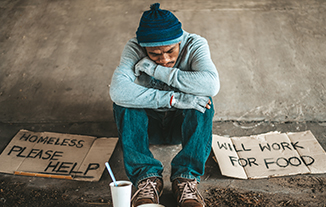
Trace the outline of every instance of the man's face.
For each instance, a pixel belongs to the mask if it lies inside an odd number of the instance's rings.
[[[175,64],[179,54],[180,44],[181,43],[176,43],[178,44],[174,44],[166,46],[148,47],[146,47],[147,54],[151,60],[152,60],[157,64],[165,67],[169,67],[172,68]]]

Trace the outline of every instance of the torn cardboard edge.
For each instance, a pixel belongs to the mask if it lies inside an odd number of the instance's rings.
[[[5,173],[19,175],[41,177],[75,180],[86,181],[98,181],[103,173],[105,168],[105,164],[110,158],[116,146],[118,138],[100,138],[89,136],[79,135],[48,132],[33,132],[26,130],[20,130],[12,139],[0,155],[0,172]]]
[[[310,131],[303,131],[305,132],[289,133],[271,132],[258,135],[242,137],[236,137],[228,138],[216,135],[213,135],[213,141],[212,148],[221,171],[222,175],[243,179],[254,179],[289,175],[304,174],[313,174],[326,173],[326,154],[324,150]]]

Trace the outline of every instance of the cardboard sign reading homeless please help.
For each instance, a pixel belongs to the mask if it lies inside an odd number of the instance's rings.
[[[109,160],[116,145],[118,138],[99,138],[88,136],[66,134],[47,132],[33,132],[25,130],[20,130],[0,155],[0,172],[14,174],[33,176],[70,179],[74,180],[91,181],[98,181],[100,178],[105,168],[104,163]]]
[[[252,178],[262,178],[274,176],[281,176],[297,174],[316,173],[326,173],[326,154],[314,136],[309,130],[304,132],[294,133],[284,133],[274,132],[248,137],[237,137],[229,138],[213,135],[213,150],[223,175],[233,177],[245,179]]]

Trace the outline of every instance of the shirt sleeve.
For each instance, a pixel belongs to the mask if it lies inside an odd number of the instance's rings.
[[[169,104],[173,91],[162,91],[157,89],[149,88],[144,87],[135,83],[136,77],[134,73],[134,67],[137,62],[145,56],[145,52],[142,47],[138,46],[138,44],[131,40],[126,44],[126,45],[122,53],[121,60],[119,65],[114,72],[111,82],[110,87],[110,94],[111,100],[117,104],[125,107],[140,108],[151,108],[155,109],[162,108],[171,108],[170,104]]]
[[[219,76],[215,66],[211,59],[208,43],[205,39],[201,37],[196,40],[188,45],[187,54],[182,54],[187,56],[188,60],[190,63],[190,70],[182,70],[178,68],[170,68],[158,65],[154,73],[154,77],[170,86],[174,87],[185,93],[196,95],[205,96],[209,96],[213,97],[217,94],[220,88]]]

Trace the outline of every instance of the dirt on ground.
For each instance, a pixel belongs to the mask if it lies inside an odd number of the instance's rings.
[[[288,195],[277,192],[270,193],[266,192],[255,192],[232,188],[217,188],[207,189],[204,195],[207,207],[228,206],[254,207],[257,206],[317,206],[326,207],[326,178],[313,176],[295,176],[297,177],[275,178],[270,178],[268,182],[283,186],[285,188],[295,188],[301,193],[298,195]],[[25,183],[19,182],[11,182],[7,179],[0,179],[0,206],[6,206],[10,207],[15,206],[31,206],[35,207],[40,206],[47,207],[58,206],[65,206],[69,207],[80,206],[112,206],[111,200],[110,196],[105,198],[101,197],[82,195],[76,196],[77,192],[75,188],[66,188],[65,190],[55,189],[35,189],[27,187]]]
[[[300,175],[248,180],[235,179],[223,176],[217,164],[213,158],[213,154],[211,154],[206,164],[205,174],[202,178],[202,182],[199,186],[206,203],[206,207],[213,207],[217,206],[221,207],[234,206],[247,207],[262,206],[297,206],[326,207],[326,174]],[[99,182],[86,182],[10,175],[0,173],[0,207],[36,207],[40,206],[45,207],[72,207],[76,206],[81,207],[112,206],[110,191],[108,186],[111,180],[108,174],[104,172]],[[326,123],[317,123],[309,122],[303,123],[297,122],[289,123],[253,122],[248,123],[234,122],[219,122],[214,124],[213,129],[213,133],[218,135],[241,136],[258,134],[272,131],[291,132],[311,130],[318,140],[324,149],[326,149]],[[19,129],[24,129],[38,131],[55,131],[80,134],[102,136],[109,133],[105,127],[108,124],[93,124],[55,125],[20,125],[0,124],[0,148],[4,148]],[[126,179],[123,166],[122,157],[122,150],[118,147],[112,155],[110,164],[115,171],[117,179]],[[162,196],[161,203],[167,207],[175,207],[176,205],[170,188],[167,186]],[[109,136],[115,137],[116,133]]]
[[[205,199],[207,207],[224,206],[239,206],[244,207],[267,206],[317,206],[326,207],[326,178],[322,177],[310,176],[295,176],[297,177],[275,178],[270,178],[268,181],[277,185],[283,186],[285,188],[295,188],[301,194],[295,195],[290,195],[282,193],[276,192],[272,193],[268,193],[247,191],[231,188],[222,188],[224,189],[215,188],[207,190],[207,195]]]
[[[27,188],[25,183],[17,182],[11,182],[6,179],[0,179],[0,206],[6,206],[10,207],[15,206],[35,206],[33,207],[42,206],[46,207],[59,206],[84,206],[87,204],[106,205],[110,205],[111,201],[99,197],[97,200],[90,199],[82,196],[74,198],[70,196],[68,192],[76,189],[68,189],[64,190],[58,189],[39,189]]]
[[[78,195],[78,189],[73,188],[66,188],[65,190],[59,189],[38,189],[27,187],[25,183],[21,182],[12,182],[7,179],[0,179],[0,206],[7,207],[19,207],[23,206],[30,207],[36,207],[40,206],[45,207],[54,207],[58,206],[62,207],[89,206],[111,206],[111,199],[98,197],[94,198],[95,197],[90,198],[89,196],[85,195]]]

